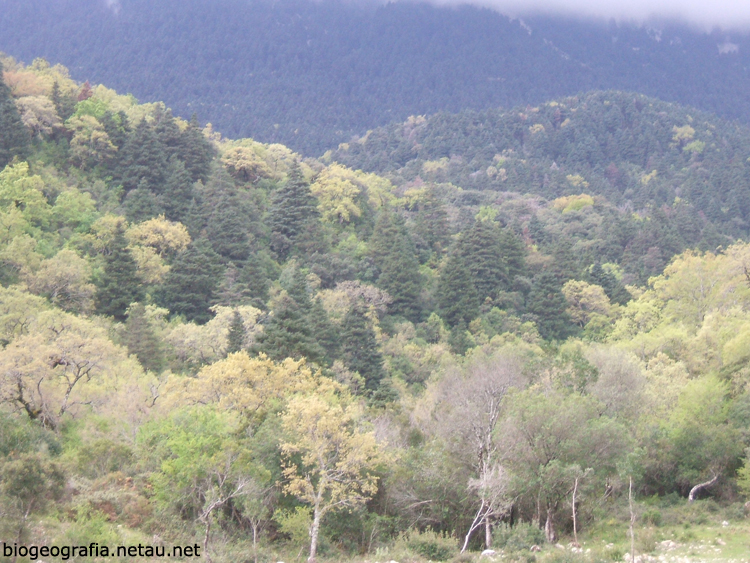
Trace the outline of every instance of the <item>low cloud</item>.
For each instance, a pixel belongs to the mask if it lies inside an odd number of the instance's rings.
[[[120,11],[121,7],[120,2],[119,0],[104,0],[106,6],[116,15],[118,15]]]
[[[467,2],[459,0],[434,0],[435,4],[450,5],[467,3],[492,8],[504,14],[519,17],[538,14],[549,14],[609,20],[614,19],[620,22],[633,22],[642,23],[675,20],[708,30],[716,28],[729,29],[750,29],[750,0],[562,0],[471,0]]]

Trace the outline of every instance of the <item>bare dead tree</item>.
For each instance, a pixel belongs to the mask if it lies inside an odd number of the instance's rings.
[[[503,400],[511,388],[519,386],[521,382],[521,369],[519,361],[515,358],[506,356],[495,356],[475,361],[462,371],[457,370],[448,373],[442,383],[441,398],[436,407],[436,413],[440,413],[440,430],[461,456],[469,456],[476,476],[470,480],[469,487],[475,491],[479,498],[479,507],[465,539],[462,551],[466,549],[472,533],[483,525],[485,530],[485,546],[491,548],[492,520],[507,511],[509,504],[500,500],[500,494],[506,491],[504,472],[498,462],[498,446],[494,434],[501,417]]]

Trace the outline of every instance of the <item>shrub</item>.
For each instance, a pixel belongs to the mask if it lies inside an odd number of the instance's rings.
[[[511,551],[529,550],[533,545],[541,545],[545,540],[544,534],[542,530],[532,524],[524,523],[519,523],[512,527],[506,524],[502,524],[495,529],[494,540],[495,545]]]
[[[436,561],[445,561],[451,559],[458,552],[456,541],[445,533],[438,533],[429,529],[422,532],[415,530],[411,530],[399,539],[404,543],[411,552],[418,554],[429,560]]]
[[[642,516],[642,519],[644,523],[655,526],[660,526],[663,520],[661,512],[657,509],[653,508],[650,508],[644,512]]]

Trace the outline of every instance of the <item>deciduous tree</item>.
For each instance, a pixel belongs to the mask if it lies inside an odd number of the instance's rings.
[[[332,386],[329,390],[321,389],[315,394],[292,398],[281,420],[288,437],[281,445],[284,462],[285,491],[312,507],[312,521],[310,529],[310,549],[308,561],[312,563],[316,560],[319,535],[323,517],[333,511],[352,508],[362,505],[376,493],[378,479],[375,470],[383,458],[373,432],[362,429],[362,415],[359,405],[348,397],[345,392]]]

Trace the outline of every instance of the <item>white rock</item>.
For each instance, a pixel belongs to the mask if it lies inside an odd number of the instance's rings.
[[[727,521],[723,521],[722,524],[723,527],[725,527],[729,526],[729,522]]]
[[[481,554],[481,556],[494,556],[496,553],[497,552],[491,549],[485,549]]]

